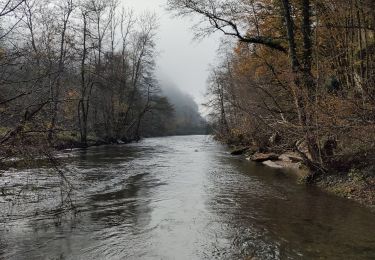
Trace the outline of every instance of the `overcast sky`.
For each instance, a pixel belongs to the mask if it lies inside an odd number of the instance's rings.
[[[159,18],[159,23],[160,27],[158,32],[157,47],[160,54],[157,60],[157,76],[161,79],[170,81],[176,85],[185,92],[193,96],[197,103],[200,104],[204,101],[204,95],[206,87],[206,82],[208,75],[208,69],[210,64],[214,64],[217,49],[219,45],[219,40],[218,36],[213,36],[199,41],[193,40],[194,36],[193,32],[191,28],[194,23],[188,18],[175,18],[170,13],[165,10],[167,0],[121,0],[125,6],[130,7],[137,13],[141,13],[145,11],[155,12]]]

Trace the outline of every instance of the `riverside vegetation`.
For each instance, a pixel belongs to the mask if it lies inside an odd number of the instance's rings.
[[[168,0],[168,9],[175,15],[200,17],[194,29],[199,38],[217,32],[235,40],[222,45],[219,52],[221,62],[212,68],[209,80],[206,107],[210,111],[209,118],[217,139],[237,147],[250,147],[251,154],[258,162],[263,155],[268,165],[280,167],[280,158],[302,161],[309,172],[305,179],[308,183],[316,183],[345,196],[358,198],[368,204],[374,204],[375,126],[375,3],[371,0],[330,1],[322,0],[201,0]],[[142,137],[202,132],[204,128],[196,105],[181,106],[181,101],[189,98],[177,98],[174,103],[170,96],[162,92],[155,75],[157,19],[153,13],[139,16],[121,7],[118,0],[63,0],[0,0],[0,164],[8,163],[10,158],[23,158],[32,163],[37,156],[50,156],[56,148],[85,147],[95,144],[124,143],[138,140]]]
[[[211,110],[210,118],[213,123],[217,139],[241,149],[235,153],[245,152],[244,147],[249,147],[250,155],[256,152],[264,153],[255,155],[254,159],[275,167],[281,167],[279,156],[285,153],[296,153],[309,172],[304,181],[317,184],[342,196],[355,198],[368,205],[374,205],[375,201],[375,14],[375,2],[371,0],[314,0],[264,0],[236,1],[206,0],[199,1],[185,0],[169,0],[169,9],[180,16],[197,15],[200,19],[195,28],[198,37],[219,32],[234,40],[234,44],[226,44],[220,50],[221,63],[212,68],[209,83],[207,107]]]
[[[125,8],[116,0],[85,0],[81,1],[69,0],[58,1],[52,0],[0,0],[0,164],[7,162],[14,157],[25,159],[31,163],[36,157],[52,154],[55,149],[61,149],[113,143],[125,143],[138,140],[142,137],[180,134],[205,133],[205,122],[199,114],[197,106],[191,98],[176,90],[174,94],[167,98],[168,92],[163,90],[154,73],[157,53],[155,41],[158,25],[156,14],[148,13],[138,16],[132,11]]]

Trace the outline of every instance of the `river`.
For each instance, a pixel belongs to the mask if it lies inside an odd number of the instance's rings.
[[[65,175],[74,188],[71,195],[72,202],[76,209],[75,214],[49,215],[41,214],[57,206],[65,192],[60,190],[61,178],[57,177],[55,171],[42,166],[34,169],[22,170],[13,169],[2,174],[0,180],[2,191],[0,198],[0,208],[3,217],[0,226],[0,259],[32,260],[37,259],[128,259],[375,259],[375,213],[353,202],[324,193],[315,188],[297,185],[293,176],[282,171],[261,166],[230,155],[225,147],[212,140],[210,136],[182,136],[180,137],[152,138],[131,145],[94,147],[86,150],[77,150],[64,153],[62,158],[70,172]],[[25,183],[29,184],[26,189],[22,188]]]

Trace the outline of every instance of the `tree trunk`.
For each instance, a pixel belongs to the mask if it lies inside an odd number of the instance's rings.
[[[81,143],[85,146],[87,146],[87,131],[88,111],[88,107],[89,97],[86,97],[87,93],[87,88],[85,71],[85,67],[87,52],[86,42],[87,40],[87,18],[85,13],[83,13],[83,50],[81,62],[81,95],[78,107],[78,114],[80,133],[80,139]]]
[[[314,116],[313,110],[315,99],[315,85],[311,70],[312,50],[311,27],[311,8],[309,0],[302,0],[302,10],[303,16],[302,25],[303,47],[302,65],[299,61],[297,53],[297,47],[295,35],[295,27],[291,12],[291,6],[289,0],[282,0],[284,11],[284,16],[288,39],[289,50],[289,54],[294,80],[295,87],[294,94],[295,102],[299,117],[299,122],[302,128],[305,140],[307,144],[309,152],[311,156],[311,161],[313,165],[320,165],[322,161],[319,151],[319,147],[315,133]]]

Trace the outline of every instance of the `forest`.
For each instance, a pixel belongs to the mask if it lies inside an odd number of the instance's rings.
[[[176,100],[168,99],[162,92],[161,87],[155,74],[155,60],[158,54],[155,43],[158,27],[158,17],[152,13],[136,15],[134,11],[124,8],[119,1],[91,0],[80,1],[68,0],[61,1],[49,0],[9,0],[0,2],[0,133],[0,161],[16,156],[28,156],[32,158],[37,154],[51,148],[59,148],[86,147],[93,144],[124,143],[138,140],[144,136],[159,136],[185,133],[184,129],[194,128],[197,133],[205,132],[205,124],[193,99],[190,106],[185,107],[186,114],[175,113]],[[185,94],[179,92],[180,98]],[[193,119],[190,114],[195,114]]]
[[[249,260],[302,259],[375,259],[375,178],[375,0],[0,0],[0,259],[245,259]]]
[[[273,151],[280,152],[290,150],[297,151],[303,158],[311,172],[311,176],[337,172],[343,173],[374,166],[375,156],[375,2],[371,0],[300,0],[254,0],[232,1],[210,0],[197,1],[187,0],[169,0],[169,9],[179,16],[197,15],[200,19],[194,28],[197,37],[204,37],[219,32],[235,44],[225,44],[220,53],[220,63],[212,68],[209,80],[207,107],[218,139],[230,144],[255,146],[262,151]],[[366,171],[373,177],[373,170]]]
[[[235,0],[231,1],[213,0],[194,1],[190,0],[168,0],[166,10],[177,16],[188,16],[198,20],[193,29],[198,39],[220,32],[224,40],[218,52],[219,61],[210,68],[205,106],[211,126],[218,140],[237,147],[252,147],[260,152],[297,152],[310,172],[308,180],[331,173],[362,173],[372,179],[375,159],[375,3],[370,0],[331,1],[319,0]],[[37,154],[50,150],[114,143],[126,143],[139,140],[143,137],[208,133],[205,120],[198,112],[199,108],[193,99],[171,84],[160,82],[155,74],[158,51],[155,41],[158,30],[158,16],[152,13],[137,15],[116,0],[66,0],[62,1],[8,0],[0,2],[0,145],[0,161],[19,156],[33,157]]]

